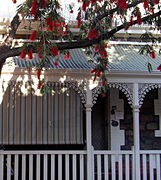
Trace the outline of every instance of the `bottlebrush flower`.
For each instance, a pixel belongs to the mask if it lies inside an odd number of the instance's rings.
[[[157,68],[157,70],[160,70],[161,72],[161,63]]]
[[[40,80],[41,70],[42,69],[38,69],[36,72],[36,77],[37,75],[38,80]]]
[[[57,61],[56,61],[53,63],[56,68],[58,65],[59,65]]]
[[[64,55],[64,59],[70,59],[70,52],[67,52],[65,56]]]
[[[57,46],[55,46],[50,50],[53,52],[53,56],[58,56],[58,51],[59,51]]]
[[[36,30],[34,30],[31,34],[29,38],[32,42],[33,41],[37,38],[38,35]]]
[[[98,38],[100,35],[95,29],[91,29],[89,33],[88,38],[89,40]]]
[[[102,81],[102,86],[105,86],[106,85],[106,81]]]
[[[35,2],[32,2],[30,13],[32,15],[35,17],[36,17],[36,16],[38,5],[37,1],[33,1]]]
[[[137,17],[137,22],[140,26],[142,23],[142,21],[141,14],[138,14]]]
[[[159,4],[159,0],[153,0],[154,5],[155,4]]]
[[[104,46],[102,45],[101,44],[99,51],[100,54],[102,58],[107,58],[107,56],[108,56]]]
[[[39,80],[38,84],[37,89],[41,89],[42,85],[42,82]]]
[[[78,19],[77,22],[77,28],[80,28],[81,23],[81,19]]]
[[[154,60],[156,57],[156,55],[154,51],[152,51],[151,50],[150,55]]]
[[[25,59],[27,52],[26,54],[26,50],[23,49],[21,52],[20,57],[21,59]]]
[[[90,72],[93,73],[95,73],[95,76],[93,81],[97,80],[96,79],[96,77],[100,77],[99,78],[101,77],[101,73],[100,69],[94,69]]]
[[[17,3],[17,0],[11,0],[14,2],[12,3]]]
[[[149,5],[149,4],[148,0],[144,0],[143,2],[143,6],[145,10],[146,9],[150,10]]]
[[[27,54],[28,54],[28,58],[31,59],[33,59],[33,54],[32,49],[30,49]]]
[[[118,0],[117,4],[122,10],[126,10],[127,8],[126,0]]]
[[[130,21],[130,26],[133,26],[134,22],[133,20],[133,16],[131,16]]]
[[[99,52],[99,45],[97,44],[94,49],[96,51],[94,52]]]

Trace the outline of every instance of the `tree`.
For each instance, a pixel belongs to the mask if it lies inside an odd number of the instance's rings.
[[[78,48],[87,48],[86,52],[97,56],[95,69],[92,70],[96,78],[99,77],[102,81],[102,86],[106,87],[107,82],[105,74],[108,63],[108,55],[105,49],[107,47],[106,42],[115,36],[118,31],[122,29],[127,29],[132,25],[146,23],[154,30],[156,29],[161,30],[161,13],[160,6],[161,4],[159,0],[75,0],[75,2],[81,4],[77,12],[73,12],[73,8],[70,4],[68,10],[72,13],[77,13],[76,19],[77,23],[76,28],[79,28],[79,35],[75,35],[69,30],[70,23],[66,22],[61,12],[61,3],[57,0],[26,0],[23,4],[18,7],[18,10],[11,23],[9,32],[5,35],[0,47],[0,68],[1,68],[7,57],[19,55],[23,60],[27,54],[29,59],[33,58],[32,52],[36,52],[40,58],[40,62],[37,66],[37,76],[40,82],[40,75],[42,70],[46,65],[48,63],[47,56],[53,56],[55,66],[59,64],[58,54],[63,53],[66,59],[70,58],[70,54],[69,49]],[[29,26],[31,33],[29,40],[21,47],[12,47],[11,44],[16,35],[16,31],[23,19],[33,22],[34,21],[39,22],[37,30]],[[161,42],[161,38],[154,37],[153,34],[145,33],[142,37],[143,41],[151,42],[151,45],[142,48],[140,52],[149,54],[153,58],[155,58],[154,46],[157,42]],[[16,0],[11,0],[15,3],[16,3]],[[157,70],[160,70],[159,66]],[[41,88],[40,84],[39,88]]]

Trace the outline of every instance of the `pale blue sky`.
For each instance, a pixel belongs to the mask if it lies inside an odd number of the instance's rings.
[[[23,2],[25,0],[17,0],[17,4],[13,4],[12,0],[0,0],[0,18],[12,18],[14,16],[16,9],[17,5]]]

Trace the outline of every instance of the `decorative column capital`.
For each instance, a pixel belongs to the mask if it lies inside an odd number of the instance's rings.
[[[87,111],[93,111],[91,109],[93,105],[91,104],[85,104],[86,110]]]
[[[139,105],[132,105],[133,110],[139,110],[141,106]]]

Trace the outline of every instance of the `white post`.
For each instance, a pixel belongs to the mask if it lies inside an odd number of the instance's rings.
[[[86,106],[85,104],[86,110],[86,136],[87,152],[87,180],[93,180],[94,178],[94,158],[92,143],[92,131],[91,118],[92,98],[92,91],[88,89],[86,93]]]
[[[134,144],[134,169],[133,173],[134,172],[133,176],[135,180],[140,180],[140,136],[139,119],[139,107],[140,109],[139,102],[139,92],[138,83],[134,83],[133,86],[133,128]]]

